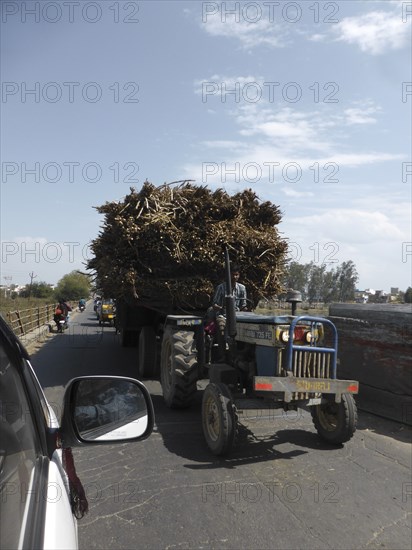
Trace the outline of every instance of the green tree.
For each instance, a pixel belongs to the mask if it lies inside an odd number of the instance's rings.
[[[91,286],[90,281],[88,276],[77,271],[72,271],[72,272],[62,277],[58,283],[54,293],[56,299],[78,300],[89,296]]]
[[[404,299],[405,303],[412,303],[412,287],[408,287],[406,291],[405,290]]]
[[[324,276],[323,282],[322,297],[324,303],[328,304],[335,301],[338,301],[339,297],[338,294],[337,277],[337,273],[334,269],[330,269],[332,270],[326,272]]]
[[[290,262],[285,269],[284,280],[284,287],[301,291],[303,299],[309,301],[310,303],[322,301],[327,304],[336,301],[342,302],[354,300],[358,274],[354,262],[349,260],[332,269],[328,270],[326,264],[317,265],[313,262],[306,264],[300,264],[297,262]]]
[[[300,264],[295,261],[291,261],[287,266],[285,270],[284,277],[284,286],[289,289],[293,289],[302,292],[302,298],[306,299],[308,280],[309,272],[310,268],[310,264]]]
[[[20,293],[20,297],[47,298],[51,298],[53,294],[53,290],[49,284],[43,281],[38,282],[34,282]]]
[[[349,260],[349,261],[344,262],[337,268],[336,275],[338,298],[339,302],[353,301],[355,297],[356,284],[359,278],[355,265],[353,261]]]
[[[308,288],[307,297],[310,304],[317,302],[323,301],[324,287],[324,283],[326,268],[326,264],[316,265],[313,261],[309,265],[308,279],[308,283],[307,288]]]

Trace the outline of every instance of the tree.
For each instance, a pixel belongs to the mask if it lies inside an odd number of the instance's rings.
[[[354,262],[350,260],[341,264],[334,269],[327,270],[326,264],[317,265],[313,262],[306,264],[300,264],[297,262],[290,262],[287,266],[285,270],[283,282],[285,287],[301,291],[303,300],[308,300],[310,304],[321,301],[325,303],[330,303],[336,301],[342,302],[349,301],[353,301],[355,297],[356,284],[358,280],[358,274]]]
[[[324,301],[323,297],[324,293],[324,285],[326,266],[325,264],[318,266],[313,262],[309,264],[309,270],[308,291],[307,295],[309,303]]]
[[[337,284],[338,298],[339,302],[353,301],[355,297],[356,284],[359,278],[355,265],[353,261],[350,260],[342,263],[337,269],[336,274]]]
[[[412,303],[412,287],[408,287],[406,291],[405,292],[404,299],[405,303]]]
[[[307,288],[308,282],[308,277],[310,268],[310,264],[299,264],[298,262],[292,261],[287,266],[285,270],[284,279],[284,286],[289,289],[293,289],[302,292],[302,298],[306,299]]]
[[[52,298],[53,290],[49,284],[43,281],[39,282],[32,282],[29,288],[24,289],[20,292],[20,296],[24,297],[47,298]]]
[[[89,296],[91,284],[88,276],[77,271],[72,271],[72,272],[62,277],[59,281],[55,290],[55,295],[56,299],[78,300],[85,297]]]
[[[322,298],[324,303],[328,304],[335,301],[338,301],[337,274],[337,272],[333,269],[327,272],[326,271],[323,282]]]

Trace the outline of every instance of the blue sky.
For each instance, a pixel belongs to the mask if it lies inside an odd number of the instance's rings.
[[[1,1],[1,238],[2,242],[1,283],[26,284],[31,273],[52,284],[71,270],[84,267],[89,241],[97,236],[102,219],[92,208],[107,201],[120,200],[132,186],[139,188],[146,178],[156,184],[188,178],[211,188],[223,187],[230,193],[252,187],[262,199],[280,205],[284,217],[279,229],[290,242],[290,258],[303,263],[313,261],[331,266],[353,259],[359,274],[359,288],[389,289],[394,286],[404,290],[412,284],[411,189],[411,116],[412,94],[411,55],[412,2],[396,1],[285,2],[115,1]]]

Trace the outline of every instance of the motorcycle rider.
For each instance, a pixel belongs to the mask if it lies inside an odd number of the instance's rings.
[[[65,299],[60,299],[58,303],[57,307],[56,307],[54,316],[54,320],[57,326],[57,330],[58,332],[62,332],[60,321],[64,319],[67,328],[68,324],[69,312],[73,311],[72,310],[71,306],[69,305]]]
[[[86,304],[86,300],[82,298],[82,299],[79,300],[78,306],[80,311],[83,311],[85,308]]]

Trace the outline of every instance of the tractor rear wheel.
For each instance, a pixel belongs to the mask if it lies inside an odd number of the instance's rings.
[[[204,390],[202,405],[202,424],[204,436],[207,444],[212,453],[218,456],[228,454],[234,446],[238,428],[238,420],[236,410],[229,388],[224,383],[210,383]]]
[[[160,374],[163,396],[167,406],[171,408],[186,408],[190,406],[197,390],[198,366],[195,345],[194,332],[190,331],[176,330],[168,327],[164,333],[162,342]]]
[[[337,404],[334,400],[330,400],[326,403],[311,407],[311,412],[314,425],[320,437],[326,441],[333,444],[341,444],[351,439],[356,430],[357,422],[357,409],[355,400],[351,394],[344,393],[341,397],[341,402]]]
[[[157,356],[157,347],[156,334],[154,328],[149,325],[147,326],[143,326],[139,334],[138,353],[138,371],[140,376],[144,378],[152,378],[156,376]]]

